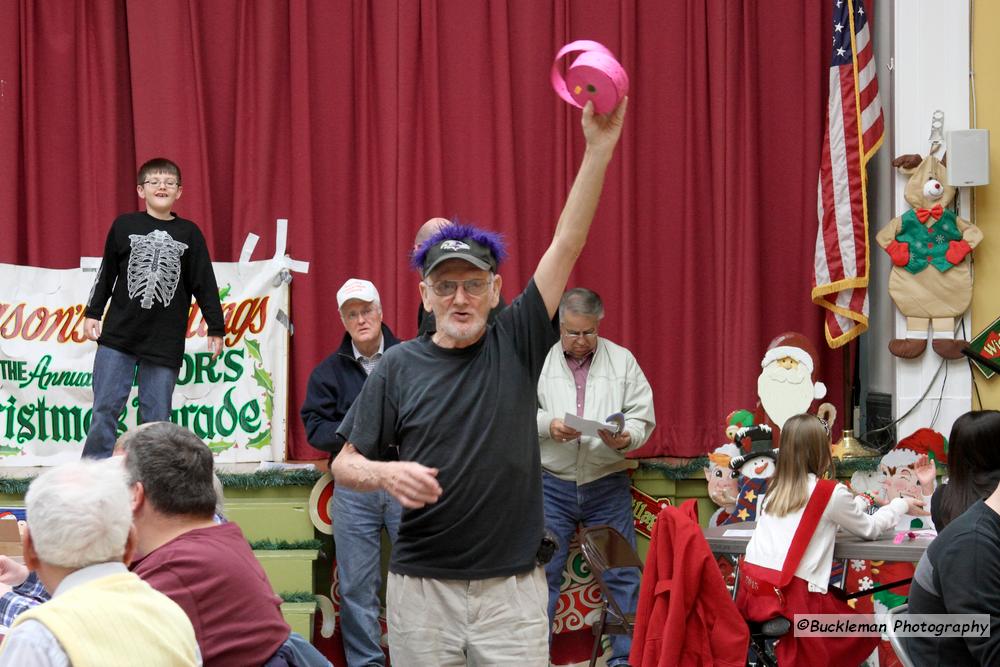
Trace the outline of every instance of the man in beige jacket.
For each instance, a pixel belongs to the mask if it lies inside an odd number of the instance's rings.
[[[559,307],[561,340],[548,353],[538,385],[538,425],[543,473],[545,528],[558,542],[554,556],[545,567],[549,590],[549,618],[553,620],[569,546],[579,523],[585,526],[607,524],[617,529],[635,547],[630,482],[627,470],[636,465],[624,455],[646,443],[655,425],[652,391],[634,356],[626,349],[599,336],[598,329],[605,310],[599,295],[589,289],[577,288],[565,292]],[[613,594],[624,610],[634,612],[639,593],[639,572],[625,569],[607,576]],[[621,428],[598,429],[596,437],[582,434],[565,423],[566,414],[600,422],[620,413]],[[608,666],[627,664],[631,638],[617,635],[613,638]]]

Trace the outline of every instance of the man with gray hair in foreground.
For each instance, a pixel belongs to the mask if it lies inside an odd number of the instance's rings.
[[[201,665],[201,658],[190,620],[177,604],[132,573],[126,568],[135,546],[129,492],[119,461],[83,461],[60,466],[39,476],[31,484],[25,497],[28,523],[24,539],[25,562],[53,595],[51,600],[19,615],[0,650],[0,665],[44,667],[73,667],[129,665],[162,666]]]

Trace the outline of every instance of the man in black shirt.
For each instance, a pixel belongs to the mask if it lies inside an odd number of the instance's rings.
[[[430,237],[412,259],[424,278],[418,287],[425,307],[436,314],[437,332],[392,347],[369,378],[345,422],[352,424],[345,445],[331,467],[338,483],[362,490],[387,489],[405,508],[391,562],[387,598],[390,652],[394,663],[410,665],[453,664],[457,662],[546,664],[548,651],[547,584],[536,559],[543,532],[540,458],[535,430],[536,383],[547,352],[556,340],[551,322],[573,266],[585,244],[607,168],[620,135],[627,101],[606,117],[595,115],[589,103],[582,113],[586,152],[549,246],[524,291],[487,327],[489,311],[498,304],[502,280],[496,269],[504,254],[498,236],[464,225],[449,225]],[[398,445],[399,461],[381,460],[391,445]]]

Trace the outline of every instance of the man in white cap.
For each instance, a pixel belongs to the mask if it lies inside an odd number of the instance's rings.
[[[385,665],[381,641],[379,589],[381,585],[381,534],[384,527],[393,543],[396,539],[401,510],[398,502],[385,490],[367,493],[336,484],[331,502],[331,510],[339,578],[341,628],[348,665]],[[337,292],[337,303],[346,332],[339,348],[319,364],[311,374],[301,412],[309,444],[335,457],[345,442],[336,432],[369,375],[377,366],[384,351],[400,342],[382,321],[382,309],[377,288],[369,281],[351,277]],[[386,453],[389,458],[396,456],[393,450]]]
[[[497,270],[504,253],[499,236],[471,226],[450,224],[431,236],[411,258],[423,277],[418,286],[425,308],[435,314],[437,331],[392,348],[369,378],[340,432],[348,439],[332,466],[338,485],[367,490],[387,490],[406,507],[392,555],[387,595],[390,652],[394,665],[520,664],[548,664],[547,586],[542,566],[543,515],[540,459],[536,429],[536,386],[545,358],[556,338],[551,322],[572,269],[585,244],[609,164],[620,136],[627,101],[623,101],[611,115],[597,116],[589,102],[582,115],[586,151],[549,246],[523,291],[488,325],[489,312],[499,301],[502,280]],[[386,460],[389,445],[398,445],[399,460]]]

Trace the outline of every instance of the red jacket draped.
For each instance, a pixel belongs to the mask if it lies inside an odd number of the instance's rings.
[[[750,634],[726,587],[715,558],[696,521],[695,500],[690,500],[681,508],[667,507],[660,512],[654,527],[643,575],[629,662],[635,667],[720,666],[745,667]]]

